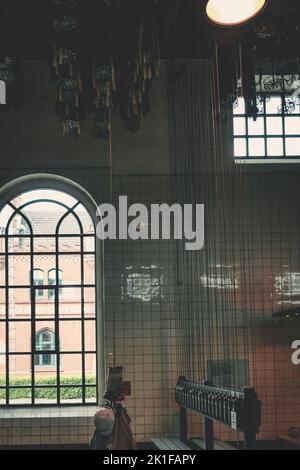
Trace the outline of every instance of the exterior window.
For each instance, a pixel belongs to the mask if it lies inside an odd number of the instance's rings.
[[[40,189],[26,191],[9,200],[0,210],[0,246],[2,250],[0,268],[0,345],[2,345],[0,367],[0,406],[48,405],[97,404],[97,395],[96,288],[95,257],[96,240],[94,223],[89,213],[80,201],[67,193],[55,190]],[[17,240],[22,226],[26,229],[25,243],[21,251]]]
[[[26,233],[26,231],[24,227],[21,227],[19,231],[19,237],[20,235],[19,242],[19,248],[21,249],[23,248],[25,244],[25,240],[24,236]]]
[[[55,269],[51,269],[48,273],[48,285],[51,286],[55,286],[56,284],[56,271]],[[55,290],[51,289],[49,289],[48,294],[48,299],[50,300],[54,299],[55,295]],[[60,270],[58,270],[58,285],[61,286],[62,284],[62,271]],[[63,289],[59,289],[59,296],[61,299],[62,290]]]
[[[268,85],[268,76],[264,80],[265,88],[273,91],[268,94],[263,90],[263,85],[259,86],[258,92],[262,92],[258,96],[257,104],[258,112],[257,119],[247,118],[244,99],[240,97],[234,105],[233,112],[234,144],[234,156],[236,160],[253,160],[262,159],[271,161],[275,159],[280,160],[300,159],[300,98],[292,96],[292,90],[285,90],[285,83],[284,79],[278,80],[278,89],[274,88],[277,84],[276,80]]]
[[[39,269],[35,269],[34,271],[33,269],[33,282],[34,286],[39,286],[43,287],[44,285],[44,273],[43,271]],[[43,288],[39,289],[36,289],[35,294],[36,299],[43,299],[44,297],[44,292]]]
[[[52,354],[55,349],[55,335],[53,331],[47,330],[43,330],[36,335],[36,351],[45,351],[41,354],[35,355],[35,366],[55,366],[55,356]]]

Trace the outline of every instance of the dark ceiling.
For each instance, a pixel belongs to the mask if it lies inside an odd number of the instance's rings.
[[[56,17],[67,15],[75,16],[79,19],[82,41],[87,48],[93,48],[95,43],[103,43],[103,47],[113,48],[116,56],[130,56],[136,44],[135,38],[139,19],[144,12],[150,13],[158,24],[162,53],[163,58],[174,54],[179,56],[194,53],[202,55],[207,55],[207,45],[203,39],[203,34],[198,34],[206,27],[198,0],[78,0],[0,0],[0,10],[5,30],[9,30],[10,37],[14,36],[16,46],[21,59],[28,60],[43,60],[48,57],[51,40],[51,22]],[[68,8],[63,4],[76,4],[76,8]]]
[[[156,19],[160,34],[161,54],[163,58],[207,57],[212,56],[214,33],[221,34],[221,40],[225,42],[228,38],[239,37],[245,30],[240,28],[236,31],[228,30],[222,30],[212,27],[205,18],[204,11],[207,0],[5,0],[0,0],[0,32],[7,31],[21,60],[46,60],[49,56],[52,33],[51,25],[53,18],[66,15],[76,16],[80,21],[81,42],[87,50],[93,49],[95,44],[103,45],[103,51],[110,51],[106,54],[118,57],[131,57],[135,52],[138,20],[143,13],[147,12]],[[269,0],[268,7],[258,20],[267,24],[271,23],[284,37],[290,28],[299,30],[300,6],[300,0]],[[255,24],[250,24],[245,28],[249,33],[253,32]],[[75,4],[75,8],[70,8],[66,6]],[[294,47],[300,47],[298,42]]]

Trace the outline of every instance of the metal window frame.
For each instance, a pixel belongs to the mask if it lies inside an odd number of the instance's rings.
[[[233,114],[233,124],[235,118],[245,118],[245,135],[235,134],[233,126],[233,139],[244,139],[246,142],[246,156],[239,156],[234,154],[234,160],[239,161],[249,161],[262,160],[266,161],[279,160],[285,161],[286,160],[291,160],[300,161],[300,147],[299,150],[299,155],[292,156],[286,154],[286,139],[291,138],[300,138],[300,133],[292,135],[285,133],[285,117],[291,117],[300,118],[300,112],[290,114],[285,111],[284,104],[287,97],[287,92],[277,93],[274,92],[269,95],[262,93],[260,95],[263,100],[263,112],[258,114],[257,118],[263,118],[264,124],[264,133],[260,135],[249,135],[248,122],[248,117],[246,113],[240,114]],[[265,155],[257,156],[253,156],[249,155],[249,140],[253,138],[259,138],[264,140]],[[269,138],[278,138],[282,139],[283,145],[283,155],[268,156],[267,146]],[[282,121],[282,134],[267,134],[267,119],[271,117],[279,117]],[[281,112],[275,113],[267,113],[266,106],[266,100],[268,96],[275,97],[281,97]]]
[[[19,238],[14,235],[9,235],[7,229],[6,234],[1,236],[5,238],[5,253],[0,255],[5,256],[5,271],[6,281],[5,286],[0,286],[5,291],[6,313],[5,320],[0,320],[6,324],[6,383],[5,387],[6,393],[6,404],[0,407],[23,407],[27,405],[11,404],[9,400],[9,391],[16,388],[22,388],[31,389],[31,406],[67,406],[94,405],[102,402],[102,395],[104,387],[104,372],[105,368],[104,351],[103,302],[103,282],[102,269],[95,269],[95,284],[84,284],[84,255],[94,255],[96,264],[99,257],[102,266],[103,248],[94,234],[84,234],[81,222],[74,210],[81,204],[83,205],[92,218],[95,229],[96,221],[91,212],[82,201],[87,196],[96,210],[96,204],[80,186],[68,181],[75,191],[68,191],[65,178],[55,177],[55,182],[47,175],[40,175],[44,179],[51,180],[51,183],[60,183],[48,185],[41,184],[29,189],[52,189],[62,191],[75,197],[77,201],[73,208],[66,207],[66,211],[59,222],[55,234],[56,252],[50,253],[56,257],[56,279],[58,279],[60,257],[72,253],[59,251],[59,241],[62,236],[80,238],[81,242],[80,252],[73,252],[81,258],[81,284],[61,286],[58,282],[54,286],[44,285],[43,289],[55,290],[55,336],[56,372],[57,384],[54,388],[57,388],[57,402],[47,404],[35,403],[35,397],[34,390],[42,388],[53,388],[46,386],[35,385],[35,368],[34,359],[36,354],[35,341],[35,290],[41,286],[34,286],[33,279],[34,256],[45,254],[41,252],[33,252],[34,239],[39,237],[50,238],[44,234],[34,235],[30,222],[22,212],[22,208],[16,208],[9,201],[18,194],[26,192],[26,187],[20,191],[9,194],[14,185],[14,181],[0,191],[0,211],[7,204],[11,204],[13,211],[13,218],[17,213],[24,218],[30,228],[30,235],[23,236],[30,239],[30,252],[23,253],[30,257],[31,270],[30,279],[30,286],[9,286],[8,257],[23,254],[19,252],[14,254],[8,250],[10,237]],[[30,320],[18,319],[12,319],[16,321],[27,321],[31,323],[31,336],[32,344],[30,353],[15,352],[11,353],[9,349],[9,293],[12,288],[20,289],[30,287],[32,312]],[[82,368],[82,383],[76,387],[82,387],[82,399],[80,403],[61,403],[60,390],[68,387],[60,382],[60,372],[59,365],[61,356],[71,355],[72,354],[81,354]],[[31,356],[31,387],[26,386],[22,387],[9,385],[9,357],[18,355]],[[59,321],[73,321],[81,321],[82,351],[60,351],[59,338]],[[79,287],[81,294],[81,318],[77,317],[62,319],[59,315],[59,289]],[[84,316],[84,292],[86,288],[95,288],[96,313],[95,319]],[[85,359],[87,354],[95,354],[97,363],[96,385],[86,384],[85,369]],[[80,234],[59,234],[59,227],[63,221],[70,213],[74,215],[80,226]],[[95,321],[96,341],[96,351],[85,351],[85,325],[87,321]],[[86,389],[96,388],[97,398],[96,403],[86,402]],[[85,238],[93,236],[95,240],[93,251],[84,251]],[[27,182],[21,180],[31,180],[31,177],[16,179],[17,187]],[[49,321],[49,319],[38,318],[38,321]],[[83,192],[85,197],[80,198],[78,193]],[[2,195],[8,194],[6,201]],[[100,339],[100,356],[98,349]],[[99,391],[99,379],[101,384]],[[100,360],[98,365],[99,355]]]

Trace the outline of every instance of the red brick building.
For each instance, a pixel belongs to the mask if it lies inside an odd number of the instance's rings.
[[[1,323],[0,330],[1,353],[0,370],[1,385],[7,384],[11,387],[28,386],[27,390],[19,388],[19,396],[30,402],[33,393],[29,389],[33,383],[42,387],[49,382],[53,387],[51,397],[56,396],[58,383],[63,386],[80,385],[74,394],[65,393],[73,399],[83,395],[79,388],[84,388],[85,383],[96,385],[96,356],[95,249],[94,226],[91,218],[85,208],[70,196],[54,191],[34,191],[20,196],[12,201],[13,207],[7,206],[2,211],[0,221],[0,260],[0,318],[8,320]],[[16,388],[10,388],[11,398],[9,402],[20,401]],[[36,399],[43,398],[42,389],[37,389]],[[94,386],[87,395],[95,397]]]

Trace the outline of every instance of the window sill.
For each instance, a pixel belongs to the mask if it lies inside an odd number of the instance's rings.
[[[65,405],[61,407],[45,407],[33,406],[35,407],[25,406],[21,408],[0,407],[0,420],[23,419],[41,419],[46,418],[50,419],[65,418],[83,418],[87,417],[89,418],[93,417],[95,413],[100,407],[94,404],[93,405],[73,406],[69,406]]]
[[[265,158],[259,159],[261,158],[251,158],[247,159],[243,158],[235,158],[235,164],[300,164],[300,158],[290,158],[292,159],[284,158],[272,158],[270,157],[269,159]]]

